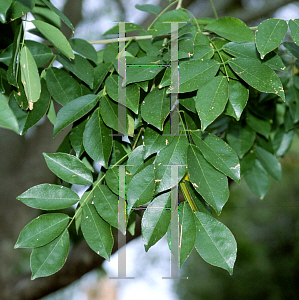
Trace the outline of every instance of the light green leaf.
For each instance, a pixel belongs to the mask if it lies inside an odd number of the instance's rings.
[[[53,26],[49,24],[39,20],[35,20],[31,22],[35,25],[35,26],[49,42],[53,44],[53,46],[69,59],[74,59],[75,57],[71,47],[65,36],[62,34],[60,30]]]
[[[40,184],[29,189],[16,198],[28,206],[38,209],[45,210],[57,210],[67,208],[77,203],[80,199],[78,195],[70,189],[63,186],[56,185],[52,184]]]
[[[135,7],[137,9],[141,11],[142,11],[155,14],[156,15],[158,15],[160,13],[161,9],[159,6],[151,4],[144,4],[142,5],[136,4]]]
[[[69,42],[73,50],[78,53],[97,64],[97,53],[93,46],[90,43],[83,39],[77,38],[72,38],[74,39],[70,39]]]
[[[194,247],[196,238],[196,231],[197,233],[193,212],[192,210],[186,201],[179,204],[179,267],[180,269],[187,258],[188,258],[190,254]]]
[[[201,119],[201,129],[205,130],[207,126],[213,122],[224,110],[228,99],[228,85],[227,78],[223,76],[218,76],[213,78],[210,82],[202,87],[198,90],[197,95],[195,102],[197,111],[200,119]]]
[[[294,42],[298,45],[299,45],[299,19],[291,19],[293,20],[289,20],[288,25],[290,29],[292,38],[293,38]]]
[[[155,176],[156,188],[155,195],[170,188],[174,186],[180,181],[186,172],[187,158],[186,153],[187,155],[188,141],[186,136],[174,136],[172,141],[158,153],[155,163]],[[172,164],[178,169],[178,181],[176,184],[172,177]]]
[[[118,75],[114,75],[107,77],[106,81],[105,82],[105,87],[110,98],[111,98],[115,101],[118,102],[119,97],[125,97],[126,101],[126,107],[130,109],[136,114],[138,114],[139,101],[140,97],[140,88],[135,84],[131,84],[126,86],[126,89],[122,89],[119,91]]]
[[[255,132],[247,125],[243,126],[239,124],[231,124],[226,138],[231,147],[235,150],[239,157],[242,158],[247,152],[251,147],[254,141],[255,137]]]
[[[134,175],[129,184],[127,190],[127,200],[129,212],[133,209],[137,207],[145,204],[150,201],[153,197],[155,184],[154,169],[154,165],[152,164],[143,169],[138,173]]]
[[[99,99],[99,95],[89,94],[91,95],[86,95],[78,98],[68,103],[63,107],[59,110],[54,127],[53,134],[55,138],[56,134],[66,127],[82,117],[88,113],[97,103]]]
[[[94,201],[94,205],[97,211],[102,218],[113,227],[118,228],[118,197],[116,194],[112,193],[110,189],[105,185],[99,185],[95,188],[94,192],[94,196],[93,201]]]
[[[252,32],[249,27],[247,27],[245,23],[242,21],[236,18],[230,17],[224,17],[211,23],[206,26],[205,29],[213,32],[226,39],[231,40],[229,41],[240,42],[247,41],[254,42],[254,36]]]
[[[41,90],[41,85],[38,70],[34,59],[29,49],[24,45],[20,54],[21,77],[21,79],[28,101],[30,110],[31,109],[33,108],[33,103],[37,101],[39,99]]]
[[[43,246],[48,243],[55,239],[65,228],[70,218],[68,215],[61,213],[49,213],[47,214],[43,214],[38,217],[26,225],[22,230],[14,247],[15,248],[33,248]]]
[[[100,217],[95,208],[93,204],[87,204],[83,206],[83,212],[81,222],[81,227],[84,237],[91,249],[104,258],[109,261],[114,241],[111,229],[111,226]]]
[[[279,78],[275,72],[268,66],[264,64],[261,64],[258,60],[245,58],[232,58],[229,62],[229,64],[236,74],[251,86],[261,92],[269,93],[273,93],[277,95],[285,102],[285,96],[283,87],[281,82]],[[267,80],[264,79],[267,78]]]
[[[206,160],[211,164],[218,170],[226,175],[230,177],[237,182],[241,181],[240,180],[240,165],[238,157],[234,150],[226,143],[221,139],[216,136],[217,135],[209,134],[203,141],[198,134],[198,131],[191,131],[192,138],[196,145],[200,150]]]
[[[9,8],[12,3],[12,0],[2,0],[0,4],[0,20],[3,24],[4,23],[6,22],[6,14]]]
[[[162,131],[164,122],[166,118],[170,112],[170,97],[166,93],[167,88],[160,89],[156,86],[145,98],[141,106],[141,115],[144,120],[157,128]]]
[[[199,254],[204,260],[210,264],[224,269],[228,271],[232,275],[233,271],[233,267],[236,259],[237,245],[236,241],[233,235],[229,229],[223,224],[218,221],[211,216],[200,212],[195,212],[195,219],[197,230],[197,234],[196,238],[195,247]]]
[[[72,184],[85,185],[91,184],[93,181],[92,175],[90,171],[84,164],[84,163],[77,158],[71,155],[64,153],[50,153],[52,154],[43,153],[47,164],[49,168],[52,172],[63,180]]]
[[[45,64],[53,57],[53,53],[48,46],[45,45],[41,43],[39,43],[35,41],[29,40],[25,40],[25,44],[29,50],[33,57],[35,61],[38,68],[43,66]]]
[[[40,20],[52,25],[57,28],[60,29],[61,25],[61,21],[59,17],[52,11],[47,6],[43,5],[44,6],[35,6],[31,12],[36,20]],[[38,34],[40,34],[36,28],[35,31]]]
[[[19,134],[19,126],[16,117],[10,107],[9,107],[7,99],[0,92],[0,127],[1,127],[12,130],[18,134]]]
[[[53,67],[47,69],[46,76],[46,80],[49,91],[54,99],[63,106],[75,99],[81,96],[81,91],[80,86],[76,80],[68,73],[64,70]]]
[[[94,71],[92,65],[85,59],[81,56],[75,54],[74,59],[70,61],[63,56],[59,54],[56,59],[67,69],[75,75],[84,82],[92,89],[93,89],[94,76]]]
[[[33,250],[30,259],[30,264],[32,272],[32,275],[31,279],[33,280],[39,277],[46,277],[55,273],[60,270],[66,261],[69,250],[69,234],[66,228],[62,234],[55,239],[49,243],[41,247],[35,248]]]
[[[269,152],[264,149],[260,147],[256,146],[255,148],[257,157],[264,168],[273,178],[279,181],[281,181],[282,173],[281,165],[277,158]]]
[[[61,19],[72,31],[73,34],[75,31],[75,30],[72,24],[68,18],[58,9],[49,1],[47,0],[42,0],[50,9],[58,15]]]
[[[239,121],[242,113],[247,103],[249,96],[249,91],[241,82],[234,80],[230,80],[229,83],[229,95],[228,104],[225,113],[233,117],[238,121]]]
[[[171,210],[169,209],[170,205],[170,191],[157,196],[147,207],[143,215],[141,223],[142,235],[143,240],[146,251],[158,241],[166,234],[170,221]]]
[[[282,42],[287,32],[288,26],[285,20],[277,19],[271,18],[273,19],[268,19],[259,24],[255,35],[256,45],[262,59],[264,58],[266,54],[278,47]]]
[[[94,112],[91,117],[88,121],[85,128],[83,136],[83,143],[85,150],[90,157],[95,161],[96,161],[102,165],[107,169],[108,167],[108,162],[111,154],[112,148],[112,130],[105,125],[100,116],[100,112],[98,107]]]
[[[263,167],[260,162],[256,159],[254,164],[250,171],[245,174],[244,177],[247,184],[251,191],[256,195],[260,197],[260,199],[263,199],[266,193],[270,186],[270,180],[269,176],[267,172]]]
[[[193,186],[200,195],[204,198],[207,203],[211,205],[218,215],[220,214],[223,207],[227,201],[229,196],[228,183],[226,176],[217,170],[205,160],[200,151],[196,146],[189,145],[187,153],[187,160],[189,177],[191,182]]]

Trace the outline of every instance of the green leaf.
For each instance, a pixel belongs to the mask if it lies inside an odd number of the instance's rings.
[[[0,4],[0,21],[3,23],[7,22],[6,21],[6,14],[12,3],[12,0],[2,0]]]
[[[87,121],[86,119],[80,123],[72,128],[71,132],[69,137],[71,145],[75,152],[77,157],[79,158],[82,154],[84,152],[83,141],[83,135]]]
[[[53,53],[48,46],[45,45],[41,43],[39,43],[35,41],[29,40],[25,40],[25,44],[29,50],[33,57],[35,61],[38,68],[43,66],[45,64],[53,57]]]
[[[74,51],[92,61],[96,64],[97,64],[97,53],[93,46],[90,43],[83,39],[77,38],[72,38],[74,39],[70,39],[69,42],[71,46]]]
[[[74,59],[70,61],[64,57],[65,56],[59,55],[57,56],[57,60],[67,69],[75,75],[84,82],[92,89],[93,89],[94,76],[94,71],[92,65],[85,59],[81,56],[75,54]]]
[[[114,241],[111,229],[111,226],[100,217],[95,208],[93,204],[87,204],[83,206],[83,210],[81,227],[84,237],[91,249],[104,258],[109,261]]]
[[[155,176],[156,188],[155,195],[170,188],[176,185],[182,178],[186,172],[187,159],[186,155],[188,146],[188,141],[186,136],[174,136],[172,141],[158,153],[155,163]],[[171,176],[172,172],[172,165],[177,165],[176,168],[178,168],[178,181],[176,184]]]
[[[292,38],[293,38],[294,42],[298,45],[299,45],[299,19],[291,19],[293,20],[289,20],[288,25],[290,29]]]
[[[231,40],[229,41],[240,42],[247,41],[254,42],[254,36],[252,32],[249,27],[247,27],[245,23],[242,21],[236,18],[230,17],[224,17],[211,23],[206,26],[205,29],[213,32],[226,39]]]
[[[99,185],[95,188],[94,192],[94,196],[93,201],[94,201],[94,205],[97,211],[102,218],[113,227],[118,228],[118,197],[116,194],[112,193],[110,189],[107,186],[103,185]]]
[[[140,30],[144,30],[143,27],[137,24],[133,23],[125,23],[125,31],[126,33],[133,32]],[[116,25],[104,33],[103,35],[119,34],[119,24]]]
[[[54,47],[69,59],[74,59],[75,57],[71,47],[65,36],[62,34],[60,30],[53,26],[49,24],[39,20],[35,20],[31,22],[35,25],[35,26],[48,41],[53,44]]]
[[[29,189],[16,198],[28,206],[34,208],[44,210],[57,210],[67,208],[77,203],[80,199],[78,195],[70,189],[63,186],[56,185],[52,184],[40,184]]]
[[[24,45],[20,54],[21,77],[21,79],[28,101],[30,110],[31,109],[33,108],[33,103],[37,101],[39,99],[41,90],[41,85],[38,70],[34,59],[29,49]]]
[[[238,121],[239,121],[242,113],[247,103],[249,96],[249,91],[243,84],[238,81],[234,80],[230,80],[229,83],[229,95],[228,104],[225,113],[233,117]]]
[[[266,137],[268,140],[271,129],[271,125],[270,120],[265,120],[257,117],[247,111],[246,114],[246,121],[249,126],[255,131]]]
[[[193,212],[189,205],[185,202],[179,204],[179,266],[180,269],[187,258],[188,258],[190,254],[194,247],[196,238],[196,231],[197,233],[194,217]]]
[[[299,46],[292,42],[284,42],[283,45],[284,46],[298,59],[299,57]]]
[[[83,143],[85,150],[90,157],[97,162],[103,166],[107,169],[108,167],[108,162],[111,154],[112,148],[112,130],[106,126],[100,116],[100,112],[99,108],[94,111],[91,117],[88,121],[85,128],[83,136]]]
[[[227,140],[230,145],[236,152],[241,159],[247,152],[251,147],[254,141],[255,137],[255,132],[247,125],[243,126],[239,124],[231,124],[231,125],[227,134]]]
[[[160,89],[156,86],[145,98],[141,106],[141,115],[144,120],[158,129],[162,131],[164,122],[166,118],[170,112],[170,97],[166,93],[167,88]]]
[[[272,52],[266,55],[263,60],[261,59],[256,47],[255,43],[251,42],[241,42],[237,43],[233,42],[231,42],[224,45],[223,48],[224,51],[236,57],[248,58],[257,59],[262,63],[263,63],[275,70],[282,71],[286,68],[283,62],[279,56],[274,52]]]
[[[137,9],[141,11],[142,11],[155,14],[156,15],[158,15],[160,13],[161,9],[159,6],[150,4],[144,4],[142,5],[136,4],[135,7]]]
[[[108,73],[112,65],[112,63],[110,62],[106,63],[101,63],[96,67],[94,69],[94,89],[96,92],[100,87]]]
[[[125,97],[126,101],[126,107],[130,109],[136,114],[138,114],[139,101],[140,97],[140,88],[135,84],[131,84],[126,86],[126,89],[120,89],[120,92],[119,89],[119,85],[118,78],[119,76],[114,74],[114,75],[107,77],[106,81],[105,82],[105,87],[110,98],[111,98],[115,101],[118,102],[119,97]]]
[[[154,78],[164,67],[165,66],[161,65],[163,62],[162,60],[157,58],[158,57],[154,57],[144,56],[146,57],[137,58],[133,61],[131,65],[127,63],[126,76],[126,84],[134,83],[137,82],[146,81]]]
[[[270,180],[269,176],[267,172],[263,167],[260,162],[256,159],[253,166],[249,172],[244,175],[245,180],[248,186],[252,192],[256,195],[260,197],[260,199],[263,199],[266,193],[270,186]]]
[[[66,261],[69,250],[69,234],[66,228],[62,234],[55,239],[49,243],[41,247],[35,248],[32,251],[30,259],[30,264],[32,272],[32,276],[31,279],[33,280],[39,277],[46,277],[55,273],[60,270]]]
[[[206,161],[197,147],[192,145],[189,145],[187,153],[187,160],[189,177],[191,182],[193,186],[200,195],[204,198],[207,203],[211,205],[218,215],[220,214],[223,207],[227,201],[229,196],[228,183],[226,176],[225,176]]]
[[[90,171],[84,164],[84,163],[77,158],[71,155],[64,153],[50,153],[52,154],[43,153],[47,164],[49,168],[52,172],[63,180],[72,184],[85,185],[91,184],[93,181],[92,175]]]
[[[32,10],[34,6],[35,1],[33,0],[25,0],[27,1],[19,0],[13,0],[13,1],[7,13],[8,15],[7,20],[11,20],[12,21],[23,16]]]
[[[281,156],[285,154],[288,150],[290,147],[293,141],[294,137],[294,130],[291,130],[286,133],[285,133],[284,129],[279,128],[279,129],[276,134],[273,143],[274,147],[276,156]]]
[[[254,149],[252,150],[251,150],[246,154],[244,156],[240,162],[241,168],[241,177],[243,177],[252,167],[255,161],[256,157],[256,153]]]
[[[284,90],[280,80],[276,73],[268,66],[264,64],[262,64],[258,61],[254,59],[242,58],[232,58],[229,62],[229,64],[236,74],[251,86],[261,92],[269,93],[273,93],[279,96],[284,102],[285,100]],[[267,78],[267,80],[264,79]]]
[[[68,18],[58,9],[49,1],[47,0],[42,0],[50,9],[58,15],[61,19],[72,31],[73,34],[75,31],[75,30],[72,24]]]
[[[164,129],[163,134],[158,132],[157,130],[150,127],[147,127],[144,134],[144,159],[164,148],[172,141],[173,137],[169,135],[170,133],[170,125],[167,121],[164,127]]]
[[[138,173],[134,175],[129,184],[127,190],[127,200],[129,212],[133,209],[145,204],[150,201],[153,197],[155,184],[154,169],[154,165],[152,164],[143,169]]]
[[[197,60],[190,60],[180,63],[179,70],[179,93],[184,93],[194,91],[207,84],[213,79],[219,69],[219,63],[213,60],[207,59],[199,59]],[[171,84],[170,77],[171,73],[171,69],[167,68],[164,76],[169,79],[166,79],[162,86],[160,83],[159,88],[160,88]]]
[[[130,155],[126,165],[127,165],[126,170],[133,175],[139,172],[144,165],[144,161],[143,157],[144,157],[143,145],[140,145],[134,149]]]
[[[55,138],[56,134],[66,127],[82,117],[88,113],[97,103],[99,99],[99,95],[89,94],[91,95],[86,95],[78,98],[68,103],[63,107],[59,110],[54,127],[53,134]]]
[[[61,213],[50,213],[41,215],[26,225],[22,230],[14,247],[15,248],[33,248],[43,246],[48,243],[55,239],[65,228],[70,218],[68,215]]]
[[[197,95],[195,102],[197,111],[200,119],[201,119],[201,129],[205,130],[207,126],[213,122],[224,110],[228,99],[228,82],[226,77],[222,76],[218,76],[213,78],[209,83],[202,87],[198,90]]]
[[[233,267],[236,259],[237,245],[236,241],[233,235],[229,229],[223,224],[218,221],[211,216],[200,212],[195,212],[195,219],[197,230],[197,234],[196,238],[195,247],[201,257],[207,262],[212,265],[222,268],[226,270],[232,275],[233,271]]]
[[[10,107],[9,107],[7,99],[0,92],[0,127],[1,127],[12,130],[18,134],[19,134],[19,126],[16,117]]]
[[[279,181],[281,181],[282,173],[281,165],[277,158],[269,152],[264,149],[260,147],[256,146],[255,148],[257,157],[264,168],[273,178]]]
[[[56,120],[56,114],[53,102],[53,100],[51,100],[49,108],[47,113],[47,117],[52,124],[53,125],[55,124]]]
[[[203,141],[198,134],[198,131],[191,131],[191,135],[196,145],[200,150],[206,160],[211,164],[218,170],[231,178],[237,182],[241,181],[240,180],[240,165],[238,157],[234,150],[226,143],[221,139],[216,136],[217,135],[209,134]]]
[[[52,11],[47,7],[44,5],[42,6],[35,6],[31,12],[36,20],[40,20],[52,25],[57,28],[60,29],[61,25],[61,21],[59,17]],[[37,29],[33,29],[36,33],[40,34]]]
[[[141,223],[142,237],[146,251],[158,241],[166,234],[170,221],[171,212],[169,208],[170,206],[170,191],[157,196],[147,207],[143,215]]]
[[[47,69],[46,76],[46,80],[49,91],[54,99],[59,103],[64,106],[71,101],[81,96],[81,91],[80,86],[76,80],[64,70],[53,67]]]
[[[271,18],[273,19],[268,19],[259,24],[255,35],[257,49],[261,55],[261,59],[263,59],[267,53],[268,53],[278,47],[282,42],[287,32],[288,26],[285,20],[277,19]]]

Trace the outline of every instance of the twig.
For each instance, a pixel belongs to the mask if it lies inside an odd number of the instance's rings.
[[[213,0],[210,0],[211,5],[216,19],[218,19],[218,15],[214,5]]]
[[[184,0],[179,0],[177,5],[176,10],[178,10],[182,8],[182,1]]]

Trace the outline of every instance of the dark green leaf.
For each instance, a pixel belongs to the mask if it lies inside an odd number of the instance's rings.
[[[236,241],[233,235],[229,229],[223,224],[218,221],[211,216],[200,212],[195,212],[195,219],[197,230],[197,234],[196,238],[195,247],[198,252],[202,258],[210,264],[215,266],[220,267],[226,270],[232,275],[233,271],[233,267],[236,259],[237,246]]]
[[[27,1],[21,0],[14,0],[11,5],[9,11],[8,9],[7,16],[8,14],[7,20],[14,20],[23,16],[32,10],[34,6],[35,1],[33,0],[25,0]]]
[[[11,109],[8,105],[8,100],[0,92],[0,127],[7,128],[5,129],[10,129],[14,131],[18,134],[19,134],[19,126],[16,117]]]
[[[47,86],[52,96],[56,101],[62,105],[65,105],[76,98],[80,97],[81,93],[80,86],[76,80],[64,70],[53,67],[47,69],[46,76]]]
[[[267,93],[273,93],[279,96],[284,102],[285,100],[284,90],[280,80],[276,73],[268,66],[259,62],[258,60],[245,58],[232,58],[229,62],[229,64],[236,74],[240,77],[247,83],[251,86],[259,91]],[[267,80],[264,79],[267,78]]]
[[[271,125],[270,120],[265,120],[257,117],[247,111],[246,118],[247,124],[255,131],[266,137],[268,140],[271,129]]]
[[[43,246],[48,243],[55,239],[65,228],[70,218],[68,215],[61,213],[49,213],[41,215],[26,225],[22,230],[14,247],[15,248],[33,248]]]
[[[143,215],[141,224],[142,232],[142,236],[145,248],[146,251],[165,235],[167,231],[170,221],[170,215],[171,213],[169,208],[170,206],[170,192],[167,192],[160,195],[153,199],[153,201],[148,205],[146,210]]]
[[[88,42],[85,40],[78,38],[72,38],[74,39],[70,39],[69,42],[73,50],[78,53],[97,64],[97,53],[93,46]]]
[[[74,59],[75,57],[71,47],[69,43],[65,37],[61,32],[60,30],[53,26],[42,21],[38,20],[31,21],[36,27],[48,41],[52,43],[54,47],[58,50],[69,59]]]
[[[45,210],[57,210],[67,208],[77,203],[80,199],[78,195],[70,189],[62,186],[50,184],[40,184],[29,189],[16,198],[28,206],[38,209]]]
[[[112,130],[105,125],[100,116],[99,108],[95,110],[91,117],[88,121],[85,128],[83,138],[83,143],[85,150],[90,157],[95,161],[96,161],[107,169],[108,167],[108,162],[111,154],[112,148]]]
[[[94,69],[94,90],[97,91],[100,87],[108,73],[112,65],[112,63],[101,63],[96,67]]]
[[[298,46],[299,44],[299,19],[291,19],[293,20],[289,20],[288,24],[291,32],[291,35],[294,41]]]
[[[128,160],[127,162],[127,166],[126,170],[133,175],[139,172],[144,163],[144,158],[143,160],[144,155],[143,146],[142,144],[134,149],[130,155]]]
[[[126,33],[133,32],[140,30],[143,30],[142,26],[139,25],[134,23],[125,23],[125,31]],[[119,33],[119,23],[112,28],[107,31],[102,35],[120,34]]]
[[[231,40],[229,41],[240,42],[247,41],[254,42],[254,36],[252,32],[249,27],[247,27],[245,23],[242,21],[236,18],[230,17],[224,17],[211,23],[206,26],[205,29],[213,32],[226,39]]]
[[[161,9],[159,6],[150,4],[144,4],[142,5],[136,4],[135,7],[137,9],[141,11],[142,11],[155,14],[156,15],[158,15],[160,13]]]
[[[63,180],[72,184],[87,185],[93,182],[92,174],[88,168],[84,164],[84,163],[77,158],[71,155],[63,153],[55,153],[49,154],[43,153],[47,164],[49,168],[52,172]]]
[[[256,157],[256,155],[255,150],[250,150],[247,154],[246,153],[240,162],[241,168],[241,177],[249,171],[252,167],[255,161]]]
[[[246,182],[251,191],[262,199],[263,199],[270,185],[270,180],[269,176],[267,172],[262,166],[260,162],[256,159],[254,164],[249,172],[247,172],[244,176]]]
[[[299,46],[292,42],[284,42],[283,45],[284,46],[298,59],[299,59]]]
[[[6,14],[8,10],[12,3],[12,0],[2,0],[0,4],[0,20],[3,24],[4,23],[6,22]]]
[[[82,232],[84,237],[91,249],[104,258],[109,261],[114,241],[111,229],[111,226],[100,217],[95,208],[93,204],[87,204],[83,206],[83,211],[81,223]]]
[[[196,146],[190,145],[187,152],[187,160],[189,177],[191,182],[193,186],[200,195],[204,198],[206,202],[212,206],[218,215],[220,214],[223,207],[227,201],[229,196],[228,183],[226,176],[221,173],[217,170],[205,160],[200,151]]]
[[[281,165],[277,158],[269,152],[264,149],[260,147],[256,146],[255,148],[256,152],[256,155],[259,160],[261,164],[268,173],[275,179],[279,181],[281,181],[282,173]]]
[[[258,50],[260,54],[262,59],[266,56],[265,55],[279,46],[283,40],[287,32],[288,26],[285,20],[277,19],[271,18],[273,19],[268,19],[263,21],[258,27],[256,31],[256,36],[255,34],[256,40],[257,50]]]
[[[75,55],[73,60],[70,61],[63,56],[58,54],[57,58],[60,63],[67,69],[71,72],[88,85],[91,89],[93,88],[94,76],[94,71],[92,65],[85,59],[81,56],[79,55]]]
[[[197,95],[195,102],[197,111],[200,119],[201,119],[201,129],[205,130],[207,126],[213,122],[224,110],[228,99],[228,82],[226,77],[222,76],[218,76],[213,78],[210,82],[202,87],[198,90]]]
[[[39,277],[46,277],[55,273],[61,269],[65,262],[69,251],[69,234],[67,229],[65,229],[62,234],[55,239],[49,243],[41,247],[35,248],[33,250],[30,259],[30,264],[32,272],[32,280]]]
[[[56,121],[54,126],[53,135],[54,136],[60,131],[85,115],[96,105],[99,99],[99,95],[89,94],[91,95],[86,95],[78,98],[68,103],[63,107],[60,109],[57,115]]]

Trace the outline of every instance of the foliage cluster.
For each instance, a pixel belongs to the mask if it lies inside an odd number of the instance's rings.
[[[48,167],[60,180],[58,185],[45,183],[31,188],[17,198],[27,206],[51,212],[43,214],[28,224],[21,232],[15,247],[33,248],[31,258],[32,279],[53,274],[63,266],[69,251],[69,228],[72,223],[94,251],[109,260],[114,241],[112,227],[118,228],[119,164],[126,165],[127,230],[134,234],[136,215],[142,215],[142,235],[146,251],[167,233],[170,245],[171,189],[177,184],[185,199],[179,205],[179,249],[178,266],[182,266],[194,247],[207,263],[223,268],[232,273],[237,247],[234,237],[228,228],[213,217],[220,214],[229,196],[229,179],[238,183],[243,176],[252,192],[262,199],[270,186],[270,176],[279,181],[281,177],[281,167],[278,159],[290,148],[299,119],[299,79],[297,72],[299,53],[299,20],[267,19],[256,28],[250,28],[242,21],[233,17],[195,19],[190,12],[182,8],[160,13],[160,8],[152,5],[137,5],[138,9],[154,13],[157,17],[147,30],[133,23],[125,23],[125,33],[139,33],[134,37],[128,38],[125,50],[119,53],[118,42],[110,42],[105,49],[98,51],[86,40],[75,38],[67,40],[60,30],[61,20],[74,30],[69,20],[47,0],[3,0],[0,5],[0,126],[23,135],[46,115],[54,125],[53,136],[72,124],[72,128],[56,152],[43,154]],[[178,22],[179,68],[179,132],[171,133],[170,100],[172,87],[171,68],[171,27],[169,22]],[[119,128],[119,83],[123,82],[118,69],[126,58],[126,105],[125,112],[126,128]],[[34,16],[32,33],[45,39],[46,44],[24,39],[28,11]],[[72,183],[88,187],[81,199],[71,188]],[[172,180],[170,165],[179,165],[177,183]],[[73,217],[58,211],[74,205],[76,209]],[[119,29],[117,25],[104,34],[117,36]],[[290,42],[283,42],[289,27],[291,33]],[[56,115],[54,101],[62,106]],[[94,161],[101,165],[101,171],[96,171]],[[53,67],[57,60],[63,67]]]

